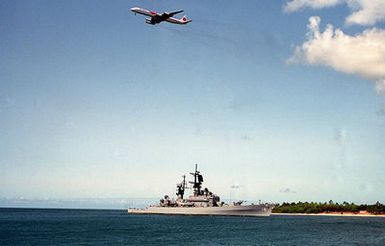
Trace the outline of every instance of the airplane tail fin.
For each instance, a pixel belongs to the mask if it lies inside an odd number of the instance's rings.
[[[192,21],[192,20],[187,19],[187,16],[185,15],[179,20],[182,22],[186,24]]]

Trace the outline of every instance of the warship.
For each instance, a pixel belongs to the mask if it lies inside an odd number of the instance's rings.
[[[202,189],[203,177],[196,164],[195,167],[195,172],[190,173],[193,177],[193,181],[188,182],[192,185],[192,194],[186,198],[184,197],[186,189],[188,188],[185,175],[182,176],[183,178],[182,182],[178,183],[176,191],[177,199],[172,199],[166,194],[160,201],[158,205],[152,205],[143,209],[133,208],[128,209],[128,214],[157,214],[180,215],[211,215],[234,216],[269,216],[274,206],[273,204],[264,203],[244,205],[244,201],[239,201],[228,204],[220,200],[220,197],[212,192],[207,188]]]

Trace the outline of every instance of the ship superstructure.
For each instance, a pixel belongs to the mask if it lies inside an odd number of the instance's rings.
[[[269,216],[273,207],[271,204],[260,204],[242,205],[243,201],[237,201],[230,205],[220,200],[219,196],[215,194],[207,188],[202,189],[203,177],[196,163],[195,167],[195,171],[190,173],[193,177],[193,181],[190,181],[192,193],[189,197],[185,198],[185,190],[188,188],[185,175],[182,176],[182,181],[176,185],[176,199],[173,199],[166,195],[160,201],[159,205],[154,206],[150,206],[144,209],[137,209],[133,208],[128,209],[128,213],[143,214],[172,214],[195,215],[223,215],[246,216]]]

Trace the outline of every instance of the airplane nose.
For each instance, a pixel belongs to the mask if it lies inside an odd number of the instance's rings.
[[[138,7],[134,7],[130,9],[130,10],[134,12],[139,9],[138,8]]]

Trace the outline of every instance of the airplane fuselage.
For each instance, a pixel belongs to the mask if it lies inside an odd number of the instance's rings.
[[[183,12],[183,10],[181,10],[173,12],[168,13],[168,12],[159,13],[141,8],[137,7],[134,7],[130,10],[136,14],[139,14],[147,16],[152,18],[146,18],[146,23],[154,25],[164,21],[169,22],[175,24],[179,24],[183,25],[188,23],[192,21],[191,20],[187,20],[186,16],[184,16],[180,19],[173,18],[174,15]]]

